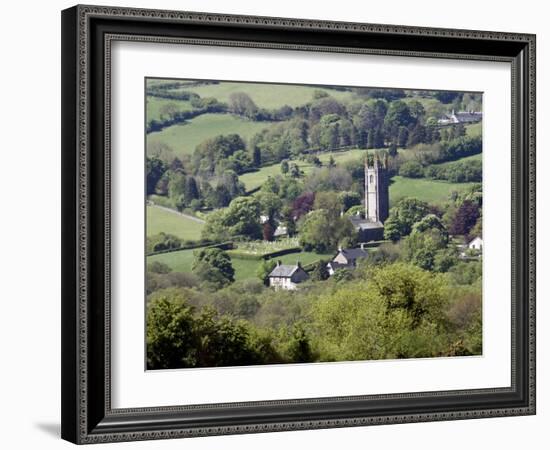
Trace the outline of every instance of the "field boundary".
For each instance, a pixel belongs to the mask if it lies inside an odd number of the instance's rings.
[[[229,250],[228,253],[232,258],[234,257],[239,259],[254,260],[258,261],[271,259],[276,257],[294,253],[300,253],[303,249],[300,247],[291,247],[293,248],[284,249],[268,253],[259,254],[255,254],[244,252],[242,252],[237,249]]]
[[[180,247],[167,249],[149,253],[145,256],[152,256],[169,253],[173,253],[175,252],[201,248],[219,248],[223,250],[231,250],[234,245],[233,241],[225,241],[227,242],[213,243],[199,243],[195,244],[183,245]]]

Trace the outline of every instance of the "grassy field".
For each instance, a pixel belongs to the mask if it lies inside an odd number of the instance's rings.
[[[319,254],[311,252],[306,252],[302,252],[285,255],[276,258],[276,260],[280,261],[284,264],[294,265],[298,260],[303,266],[312,263],[321,259],[327,259],[332,258],[335,254]],[[256,270],[261,262],[259,261],[249,260],[237,258],[232,258],[232,263],[235,270],[235,279],[238,280],[256,278]]]
[[[149,87],[154,87],[161,86],[164,84],[170,83],[174,81],[175,80],[163,79],[148,78],[146,86]]]
[[[171,104],[175,105],[178,111],[187,111],[193,109],[189,101],[167,99],[149,96],[147,98],[147,104],[146,108],[147,120],[161,120],[161,108],[166,105]]]
[[[249,191],[259,187],[266,181],[269,176],[281,175],[280,167],[280,163],[262,167],[259,171],[251,172],[241,175],[239,178],[245,185],[246,190]],[[357,159],[363,156],[365,156],[367,151],[363,149],[353,149],[342,152],[330,152],[319,154],[318,157],[323,163],[327,163],[332,155],[337,165],[338,164]],[[314,167],[313,165],[304,161],[298,161],[294,161],[305,174],[310,173]]]
[[[450,161],[442,163],[436,164],[435,165],[439,167],[444,167],[453,165],[462,162],[474,160],[482,160],[482,153],[481,153],[465,157],[457,160],[455,161]]]
[[[151,263],[155,261],[159,261],[168,265],[173,271],[178,272],[190,272],[192,265],[194,257],[193,252],[195,251],[192,249],[160,254],[147,257],[147,264]]]
[[[193,250],[185,250],[174,252],[151,256],[147,257],[147,264],[155,261],[159,261],[168,265],[173,271],[182,272],[190,272],[191,270],[194,257]],[[240,280],[256,278],[256,271],[258,266],[261,262],[257,260],[249,260],[237,258],[232,258],[232,264],[235,271],[235,279]],[[299,260],[303,266],[322,259],[332,258],[334,254],[318,254],[311,252],[302,252],[282,256],[277,258],[284,264],[294,264]]]
[[[473,183],[450,183],[442,181],[426,179],[415,179],[395,176],[389,190],[390,192],[390,204],[394,204],[399,199],[407,196],[416,197],[422,200],[432,203],[441,204],[445,202],[450,194],[454,191],[460,191],[469,188]],[[239,177],[241,181],[245,184],[245,188],[249,191],[261,186],[269,176],[275,176],[280,174],[280,164],[273,164],[275,165],[265,166],[258,171],[244,174]],[[366,151],[361,149],[354,149],[346,152],[332,153],[337,164],[356,159],[364,155]],[[295,161],[306,174],[314,170],[312,165],[302,161]],[[441,164],[451,164],[461,161],[481,159],[483,154],[479,154],[463,158],[457,161]],[[320,159],[325,163],[330,157],[331,153],[321,155]]]
[[[478,123],[466,125],[465,127],[466,129],[466,134],[471,137],[478,136],[482,134],[482,122],[478,122]]]
[[[398,176],[394,176],[389,188],[390,200],[390,207],[394,205],[400,199],[406,197],[414,197],[427,202],[442,205],[453,191],[459,192],[470,187],[476,183],[451,183],[443,181],[426,179],[424,178],[415,179]]]
[[[200,237],[201,231],[204,225],[203,224],[180,215],[166,211],[157,207],[147,206],[147,235],[150,236],[163,232],[175,235],[184,240],[198,240]]]
[[[293,107],[300,106],[312,101],[314,90],[322,90],[337,99],[342,99],[349,98],[352,94],[349,92],[331,89],[308,86],[277,84],[249,83],[230,82],[223,82],[216,84],[187,87],[178,89],[196,93],[202,97],[213,97],[222,102],[227,102],[231,94],[237,92],[246,92],[259,107],[270,109],[278,108],[285,105]]]
[[[228,114],[203,114],[193,119],[187,123],[175,125],[168,127],[159,132],[150,133],[147,136],[148,145],[157,142],[166,144],[175,151],[176,156],[181,156],[187,154],[192,154],[196,146],[203,141],[218,135],[235,133],[240,135],[244,140],[248,139],[258,132],[265,128],[269,127],[270,122],[257,122],[245,120]]]

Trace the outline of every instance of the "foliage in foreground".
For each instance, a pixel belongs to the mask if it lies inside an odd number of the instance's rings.
[[[407,262],[367,264],[349,273],[344,282],[335,276],[327,280],[307,283],[298,292],[276,291],[264,287],[260,281],[238,282],[212,293],[206,293],[189,284],[156,291],[149,296],[147,315],[147,347],[148,365],[151,369],[308,362],[430,357],[481,354],[481,285],[478,264],[472,262],[468,277],[461,277],[465,272],[441,274],[429,272]]]

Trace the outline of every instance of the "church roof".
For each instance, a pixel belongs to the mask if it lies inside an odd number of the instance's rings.
[[[372,222],[367,219],[359,217],[360,216],[351,216],[350,219],[352,223],[356,228],[361,230],[374,229],[383,228],[383,224],[382,223],[378,221],[376,222]]]

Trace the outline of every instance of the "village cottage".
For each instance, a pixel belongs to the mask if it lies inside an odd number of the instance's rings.
[[[483,245],[483,241],[481,237],[477,236],[468,243],[467,246],[470,249],[475,250],[482,251]]]
[[[482,121],[482,112],[472,111],[466,111],[456,112],[456,114],[454,110],[450,114],[446,114],[438,120],[438,125],[450,125],[462,123],[463,124],[474,123]]]
[[[462,258],[470,258],[475,257],[479,258],[482,256],[483,246],[483,239],[477,235],[476,237],[472,239],[466,243],[458,246],[461,250],[459,256]]]
[[[269,286],[277,290],[278,289],[293,290],[297,289],[297,285],[302,282],[307,280],[309,277],[308,273],[304,270],[299,262],[294,265],[283,265],[279,260],[276,266],[268,276],[269,282]]]
[[[358,259],[366,258],[368,255],[367,251],[362,248],[353,248],[347,249],[339,248],[338,252],[335,256],[331,261],[327,263],[327,267],[330,277],[334,274],[336,270],[341,269],[352,269],[356,267]]]

